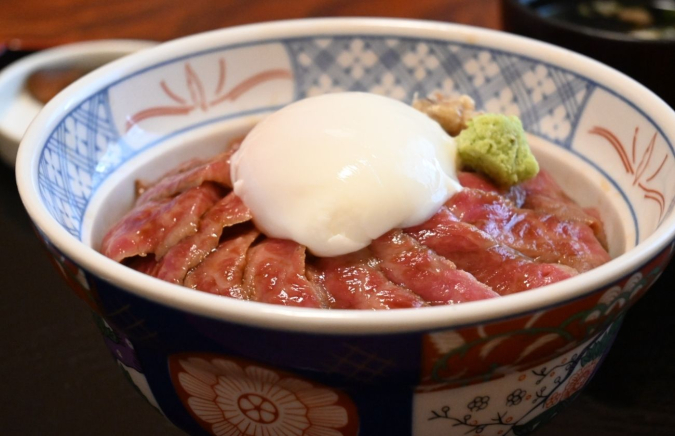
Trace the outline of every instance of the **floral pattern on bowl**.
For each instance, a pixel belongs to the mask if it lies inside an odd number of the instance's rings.
[[[442,395],[438,393],[417,394],[415,399],[416,421],[414,425],[414,435],[443,434],[453,429],[451,434],[479,434],[485,436],[496,436],[508,434],[523,435],[532,433],[541,425],[554,417],[577,396],[590,379],[615,336],[621,323],[620,318],[594,339],[564,354],[557,359],[523,372],[513,372],[498,381],[487,385],[483,395],[475,395],[481,390],[458,388],[454,390],[452,396]]]
[[[637,299],[659,276],[663,270],[661,262],[672,254],[672,245],[654,262],[608,289],[570,303],[523,316],[489,324],[431,333],[423,338],[423,351],[422,378],[419,391],[424,392],[447,389],[500,378],[507,374],[532,367],[579,346],[615,322],[625,313],[625,309]]]
[[[357,434],[358,418],[354,405],[344,393],[324,387],[289,374],[238,359],[222,356],[185,355],[169,357],[173,382],[186,408],[212,434],[237,436],[266,434],[272,436],[279,436],[287,434],[346,436]]]
[[[82,103],[66,116],[51,135],[40,159],[40,188],[43,200],[54,217],[75,236],[81,237],[83,216],[91,198],[110,173],[144,149],[157,146],[174,136],[205,125],[272,110],[295,99],[327,92],[348,91],[373,92],[409,101],[416,95],[428,95],[439,90],[450,95],[469,94],[481,109],[519,115],[527,131],[551,143],[584,155],[587,149],[576,151],[572,145],[586,139],[574,137],[582,133],[595,136],[603,124],[579,130],[599,115],[592,105],[614,97],[617,114],[605,113],[604,117],[623,116],[634,109],[593,81],[558,67],[486,47],[413,38],[383,37],[327,37],[305,38],[214,49],[207,53],[166,62],[119,80]],[[675,166],[672,147],[646,117],[644,130],[656,132],[648,151],[668,167],[658,170],[664,175]],[[660,217],[672,209],[675,189],[664,183],[666,179],[651,171],[647,177],[659,179],[650,182],[663,186],[657,195],[652,187],[640,194],[657,197]],[[254,57],[263,52],[269,59],[268,64],[244,75],[236,66]],[[592,162],[601,173],[608,174],[595,157]],[[123,96],[137,94],[142,98],[129,100]],[[269,92],[275,96],[270,106]]]
[[[55,98],[27,133],[17,168],[20,189],[39,233],[66,279],[98,315],[105,338],[132,381],[176,425],[190,434],[274,434],[284,422],[299,435],[382,434],[451,435],[474,434],[530,434],[573,399],[598,367],[626,311],[654,282],[673,255],[672,218],[675,201],[674,117],[652,95],[597,65],[542,45],[483,30],[430,23],[349,19],[299,22],[221,31],[160,47],[84,79],[72,95]],[[529,292],[504,298],[498,307],[490,301],[402,313],[399,320],[384,314],[350,314],[339,320],[333,312],[317,321],[312,314],[249,306],[166,284],[122,268],[84,245],[97,245],[95,224],[123,211],[126,196],[110,196],[111,189],[137,170],[159,170],[143,163],[177,148],[183,140],[218,126],[256,118],[304,96],[347,90],[372,92],[407,101],[435,92],[471,95],[480,109],[519,116],[533,141],[578,172],[564,183],[585,198],[588,173],[593,175],[598,193],[586,200],[617,208],[620,225],[610,226],[608,233],[619,249],[636,249],[585,276],[596,281],[576,280],[577,288],[562,283],[549,294]],[[477,315],[473,307],[489,308]],[[205,153],[199,146],[189,151]]]

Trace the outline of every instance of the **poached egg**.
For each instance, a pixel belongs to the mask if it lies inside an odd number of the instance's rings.
[[[448,198],[461,189],[456,173],[456,147],[454,139],[443,130],[438,123],[405,103],[389,98],[367,93],[347,92],[312,97],[295,102],[270,115],[253,128],[231,160],[231,171],[234,191],[251,211],[256,225],[267,236],[293,240],[306,246],[313,255],[328,257],[354,252],[367,246],[375,239],[392,229],[413,226],[428,220]]]

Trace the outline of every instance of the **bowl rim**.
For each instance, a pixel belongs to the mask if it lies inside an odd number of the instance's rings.
[[[502,2],[509,5],[527,18],[540,24],[551,28],[589,37],[604,41],[625,44],[631,44],[644,47],[649,46],[668,48],[675,45],[675,39],[671,38],[657,39],[643,39],[619,32],[589,27],[572,22],[560,19],[548,17],[537,12],[529,3],[533,3],[533,1],[521,0],[502,0]]]
[[[34,224],[57,249],[89,273],[135,296],[181,311],[223,321],[277,330],[329,334],[384,334],[456,328],[512,318],[562,305],[587,296],[633,274],[665,249],[675,238],[675,213],[671,212],[651,235],[626,253],[589,272],[539,289],[498,298],[446,306],[382,311],[333,310],[298,308],[230,299],[168,283],[133,270],[111,260],[68,233],[50,214],[40,198],[37,173],[40,152],[48,136],[65,115],[95,92],[129,73],[143,70],[143,65],[156,65],[167,58],[177,58],[177,54],[201,52],[206,48],[257,41],[325,35],[384,35],[454,41],[458,40],[535,59],[540,52],[546,52],[548,63],[573,71],[577,74],[604,84],[610,89],[621,89],[625,100],[649,116],[661,130],[667,142],[675,140],[675,112],[655,94],[629,77],[590,58],[550,44],[498,31],[457,24],[421,20],[378,18],[349,18],[345,17],[289,20],[253,24],[212,31],[181,38],[122,58],[92,72],[70,85],[49,102],[32,123],[22,141],[17,159],[16,174],[20,196]]]

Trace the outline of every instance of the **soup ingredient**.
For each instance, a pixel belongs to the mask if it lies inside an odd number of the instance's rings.
[[[392,229],[420,224],[433,215],[445,201],[461,188],[456,176],[455,142],[436,122],[402,102],[373,94],[351,92],[318,96],[296,102],[276,112],[258,124],[246,137],[232,159],[231,170],[234,191],[252,212],[256,226],[267,236],[293,240],[307,247],[312,254],[319,256],[334,256],[354,252],[367,246],[374,239]]]
[[[521,122],[517,117],[498,114],[481,114],[468,121],[467,128],[457,136],[457,147],[462,164],[486,175],[497,184],[506,187],[518,184],[535,176],[539,170],[538,164],[529,147]]]

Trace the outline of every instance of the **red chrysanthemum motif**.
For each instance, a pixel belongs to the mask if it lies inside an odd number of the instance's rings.
[[[242,436],[266,435],[331,436],[356,435],[358,427],[358,420],[355,407],[349,398],[343,393],[274,369],[228,357],[200,355],[196,356],[179,356],[170,358],[170,366],[174,385],[184,405],[203,427],[213,435]]]
[[[562,397],[562,393],[558,392],[555,392],[549,397],[545,403],[544,407],[547,409],[550,408],[554,406],[560,401]]]
[[[599,359],[597,359],[583,367],[578,371],[572,375],[565,388],[562,394],[562,400],[568,399],[575,393],[584,387],[589,380],[593,373],[596,366],[597,366]]]

